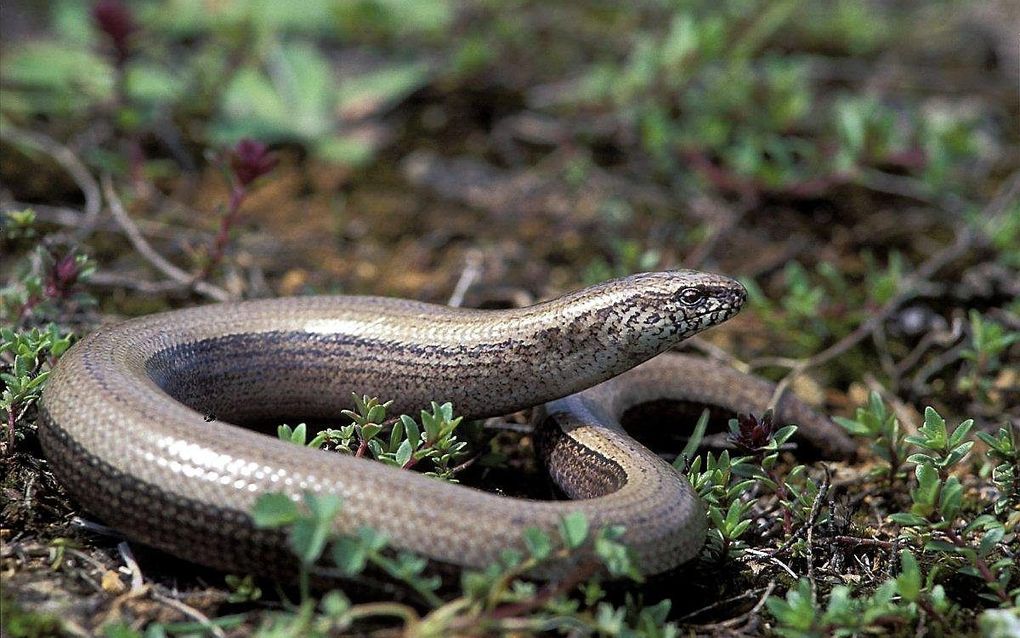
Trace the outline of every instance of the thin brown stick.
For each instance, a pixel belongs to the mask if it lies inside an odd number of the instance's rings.
[[[482,273],[483,257],[482,252],[476,249],[470,249],[465,256],[465,265],[463,270],[448,301],[448,305],[454,307],[459,307],[463,304],[464,297],[470,288]]]
[[[192,289],[196,292],[217,301],[227,301],[234,299],[232,295],[224,289],[204,281],[196,281],[192,275],[168,261],[151,246],[128,215],[112,184],[112,180],[108,174],[103,174],[102,179],[103,191],[113,216],[124,231],[135,250],[161,273],[178,284],[181,289]]]
[[[879,310],[849,334],[824,350],[810,357],[798,360],[781,357],[764,357],[751,362],[750,367],[779,366],[791,369],[777,385],[770,404],[773,408],[795,379],[809,369],[817,367],[845,353],[869,336],[905,302],[910,299],[923,284],[942,268],[964,254],[981,238],[983,234],[970,227],[965,227],[957,234],[953,243],[931,256],[910,275],[905,278],[899,292]],[[990,226],[997,219],[1020,191],[1020,172],[1016,172],[1007,182],[1006,186],[985,208],[982,217]]]
[[[181,601],[157,592],[154,589],[149,592],[151,598],[158,602],[171,607],[201,624],[205,630],[218,638],[226,638],[225,632],[219,627],[213,624],[207,616],[198,610],[186,604]]]
[[[727,629],[747,622],[761,611],[776,586],[776,580],[770,580],[769,584],[765,587],[754,606],[746,612],[736,617],[715,623],[703,625],[695,625],[699,630],[716,632],[716,630]]]
[[[146,294],[159,295],[183,291],[182,286],[177,282],[172,280],[150,281],[137,276],[107,271],[97,271],[91,275],[88,282],[90,286],[106,288],[118,288],[132,290]]]
[[[791,367],[799,374],[807,369],[815,367],[843,354],[872,334],[874,329],[895,312],[901,304],[911,298],[920,284],[944,266],[965,252],[974,240],[975,234],[968,229],[959,234],[955,242],[930,258],[910,276],[906,277],[900,292],[891,299],[876,313],[845,337],[819,353],[804,359],[793,359],[782,357],[764,357],[751,361],[749,365],[754,369],[769,366]]]
[[[23,130],[8,124],[0,128],[0,137],[16,145],[28,147],[47,154],[70,175],[81,191],[85,199],[84,214],[75,233],[76,238],[82,239],[90,235],[96,224],[101,210],[102,197],[97,182],[85,165],[70,148],[41,133]]]
[[[828,537],[825,541],[837,543],[844,545],[863,546],[871,546],[885,549],[889,549],[893,547],[892,541],[884,541],[879,539],[869,538],[862,538],[843,535],[838,536]]]
[[[127,541],[121,541],[117,546],[118,551],[127,568],[131,574],[131,591],[137,591],[141,590],[144,584],[144,577]]]

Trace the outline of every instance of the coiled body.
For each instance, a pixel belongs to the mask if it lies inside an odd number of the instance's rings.
[[[349,534],[366,525],[386,534],[392,545],[453,565],[481,567],[495,560],[504,548],[521,546],[521,535],[529,526],[553,531],[564,513],[582,511],[594,525],[624,525],[642,571],[654,575],[690,559],[703,542],[704,518],[700,504],[682,476],[623,432],[613,414],[583,396],[547,406],[545,425],[550,472],[573,501],[537,501],[507,498],[356,458],[302,448],[240,426],[337,418],[353,392],[395,400],[392,413],[414,413],[431,400],[452,400],[456,411],[469,417],[495,416],[571,395],[620,374],[694,334],[735,314],[744,299],[743,288],[725,277],[682,271],[634,275],[528,308],[502,311],[461,310],[403,300],[365,297],[311,297],[223,304],[148,316],[94,332],[69,351],[55,369],[41,403],[40,438],[54,473],[87,508],[135,539],[199,563],[228,570],[273,573],[293,563],[279,531],[255,529],[249,514],[259,494],[281,491],[297,499],[305,491],[338,494],[345,504],[334,531]],[[648,394],[648,383],[636,377],[634,385],[616,382],[608,393],[617,399]],[[690,380],[697,393],[703,380]]]

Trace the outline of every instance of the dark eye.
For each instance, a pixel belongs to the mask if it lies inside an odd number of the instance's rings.
[[[705,294],[701,291],[695,288],[686,288],[680,292],[679,299],[683,304],[692,306],[700,303],[705,299]]]

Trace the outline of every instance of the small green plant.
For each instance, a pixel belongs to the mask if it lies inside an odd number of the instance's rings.
[[[976,128],[969,118],[890,105],[880,98],[840,94],[823,99],[823,91],[811,78],[811,59],[787,50],[791,33],[808,31],[827,20],[804,21],[804,5],[796,0],[773,2],[744,2],[729,0],[718,4],[686,3],[673,12],[649,12],[617,60],[601,55],[579,82],[570,102],[579,109],[603,107],[631,129],[633,137],[663,173],[674,174],[686,167],[715,188],[751,197],[765,191],[803,197],[816,196],[837,185],[858,180],[875,167],[891,167],[908,172],[936,193],[964,179],[958,166],[961,158],[975,156],[980,148]],[[852,25],[856,33],[882,34],[891,16],[875,9],[856,12]]]
[[[259,600],[262,596],[262,589],[256,585],[254,579],[251,575],[240,576],[232,574],[225,575],[225,583],[230,591],[227,600],[231,603],[236,603],[251,602]]]
[[[1004,515],[1008,508],[1020,505],[1020,446],[1018,446],[1018,429],[1015,425],[1011,427],[1001,427],[995,435],[983,432],[976,434],[989,448],[987,454],[990,462],[985,466],[990,468],[991,480],[998,490],[998,497],[994,506],[996,515]]]
[[[157,130],[173,118],[187,118],[203,146],[228,146],[248,137],[272,143],[299,143],[323,161],[353,165],[372,159],[377,147],[372,139],[348,124],[410,94],[432,79],[431,66],[419,61],[393,61],[338,79],[334,64],[310,39],[333,26],[350,29],[350,15],[325,3],[297,8],[221,7],[214,11],[181,9],[170,13],[154,5],[135,5],[107,0],[90,9],[89,3],[55,3],[50,11],[52,36],[25,43],[5,56],[0,71],[4,87],[3,114],[19,121],[48,116],[76,125],[102,114],[132,146],[131,171],[136,178],[156,164],[145,160],[139,140],[142,134]],[[392,30],[425,31],[432,28],[408,6],[398,13],[416,18],[401,19]],[[125,159],[112,153],[96,153],[96,160],[122,168]],[[165,60],[165,51],[177,47],[184,38],[191,42],[170,65]],[[360,26],[351,35],[362,35]]]
[[[831,263],[821,262],[810,270],[798,262],[791,262],[783,269],[778,293],[778,302],[767,296],[755,281],[742,281],[747,289],[750,307],[765,323],[775,338],[785,343],[799,356],[807,356],[817,352],[832,340],[842,338],[854,330],[874,311],[890,299],[899,291],[903,278],[904,263],[898,253],[892,253],[884,266],[872,256],[866,253],[863,257],[864,267],[860,274],[852,277]]]
[[[777,468],[781,448],[796,431],[797,427],[793,425],[780,427],[774,418],[774,414],[770,409],[759,419],[752,415],[740,415],[738,419],[731,419],[729,423],[731,442],[750,454],[750,462],[745,466],[750,470],[749,477],[776,495],[783,512],[783,530],[786,535],[792,534],[795,520],[805,520],[811,507],[811,501],[804,502],[806,491],[793,489],[792,480],[801,480],[806,490],[811,481],[803,481],[805,468],[801,465],[795,466],[784,476]]]
[[[60,634],[61,624],[60,618],[50,613],[43,613],[26,609],[10,599],[8,593],[4,592],[0,597],[0,615],[5,636],[13,638],[41,638]]]
[[[25,331],[16,331],[11,328],[0,328],[0,378],[5,386],[0,397],[0,409],[5,413],[7,452],[12,452],[16,437],[16,425],[41,396],[41,392],[57,359],[70,347],[73,339],[72,335],[64,333],[54,324],[49,324],[43,329],[35,328]]]
[[[799,580],[796,587],[789,590],[784,598],[773,596],[767,600],[768,609],[777,621],[775,629],[777,634],[786,638],[814,638],[822,636],[847,636],[880,633],[890,626],[911,625],[920,622],[923,614],[941,625],[946,625],[946,616],[953,609],[941,585],[928,585],[914,555],[906,549],[900,553],[901,572],[895,579],[886,580],[870,595],[854,597],[850,588],[843,584],[833,588],[824,607],[817,603],[810,580],[803,578]]]
[[[37,234],[36,228],[37,218],[36,212],[30,208],[20,210],[11,210],[3,211],[0,215],[0,238],[5,241],[14,242],[20,240],[33,239]]]
[[[187,621],[168,623],[154,622],[145,627],[144,631],[137,629],[123,621],[115,621],[102,626],[102,635],[106,638],[167,638],[171,636],[207,636],[242,627],[246,619],[244,614],[234,614],[203,621]]]
[[[1020,342],[1020,331],[1009,330],[1001,324],[983,316],[976,310],[970,310],[969,315],[969,344],[960,355],[968,363],[958,382],[959,389],[987,404],[995,404],[991,397],[996,375],[1003,367],[1003,358],[1013,345]]]
[[[370,449],[370,443],[383,429],[383,424],[386,419],[386,412],[392,401],[382,403],[377,398],[352,394],[355,405],[355,411],[346,410],[341,413],[353,421],[353,430],[356,434],[359,442],[355,455],[360,457],[365,455]],[[349,440],[350,436],[343,436]]]
[[[967,436],[974,424],[972,418],[961,422],[952,432],[948,432],[945,420],[932,407],[926,407],[924,415],[924,422],[916,435],[906,436],[905,441],[926,451],[913,454],[906,461],[935,468],[938,472],[941,480],[947,479],[952,468],[959,464],[970,451],[974,444],[973,440],[967,440]]]
[[[907,457],[907,442],[901,430],[901,425],[895,415],[885,404],[878,393],[873,391],[869,395],[867,406],[857,408],[853,418],[834,417],[834,421],[852,435],[870,441],[870,447],[873,453],[887,463],[874,469],[874,474],[886,476],[887,484],[891,487]]]
[[[984,581],[987,590],[981,596],[1003,605],[1020,604],[1020,586],[1011,585],[1016,572],[1011,557],[1002,555],[1001,543],[1006,534],[1006,525],[991,514],[980,514],[967,521],[964,516],[964,488],[959,479],[951,474],[969,453],[974,441],[964,440],[972,425],[972,421],[966,420],[950,432],[943,418],[929,406],[925,412],[924,424],[915,436],[907,437],[907,441],[925,450],[909,456],[908,461],[917,464],[915,468],[916,486],[910,490],[911,502],[910,511],[891,514],[889,519],[903,526],[908,538],[915,538],[922,543],[925,550],[940,555],[952,564],[962,561],[964,565],[957,571]]]
[[[739,556],[744,546],[741,536],[747,531],[751,523],[748,515],[754,504],[754,500],[743,498],[756,481],[750,477],[749,457],[744,456],[731,458],[728,449],[716,456],[710,451],[704,457],[696,456],[686,470],[687,478],[707,507],[710,525],[705,551],[721,562],[729,556]],[[689,454],[693,454],[707,426],[709,414],[706,410],[697,422],[688,447],[674,462],[674,466],[683,471]],[[701,470],[703,457],[705,470]]]
[[[1003,215],[992,218],[980,215],[976,208],[972,213],[969,222],[979,228],[988,236],[991,243],[997,252],[996,261],[1007,268],[1020,269],[1020,251],[1016,251],[1016,246],[1020,245],[1020,202],[1008,203]]]
[[[307,443],[306,425],[302,423],[294,427],[282,424],[278,429],[278,438],[309,447],[319,448],[328,443],[339,452],[361,456],[371,455],[377,461],[403,469],[410,469],[427,460],[432,467],[424,474],[455,483],[456,461],[467,455],[467,443],[457,439],[455,432],[462,421],[462,417],[454,417],[452,403],[439,404],[432,401],[430,409],[419,412],[421,425],[408,415],[402,415],[390,425],[389,437],[382,437],[387,419],[387,409],[393,401],[380,402],[378,398],[354,395],[355,410],[345,410],[341,413],[353,422],[340,428],[322,430]]]
[[[78,310],[96,305],[95,299],[83,290],[82,286],[91,276],[95,270],[95,264],[89,257],[72,249],[62,251],[46,246],[44,242],[39,242],[29,255],[16,264],[12,277],[0,290],[0,319],[9,325],[32,323],[38,324],[48,321],[64,321]],[[19,225],[4,228],[23,233],[25,227]]]
[[[446,601],[438,596],[439,577],[425,575],[427,560],[404,551],[393,556],[383,535],[364,527],[351,536],[334,536],[329,529],[342,508],[337,497],[308,494],[298,503],[281,494],[269,494],[259,497],[253,513],[257,526],[287,529],[289,546],[296,553],[300,572],[301,600],[284,612],[270,615],[259,629],[258,636],[322,636],[351,629],[356,621],[368,618],[394,618],[403,622],[407,636],[440,636],[468,632],[545,631],[574,628],[611,635],[668,638],[678,635],[675,625],[666,622],[670,601],[644,607],[631,598],[618,608],[605,601],[606,594],[597,580],[602,569],[611,576],[641,579],[629,551],[619,540],[624,530],[611,527],[593,531],[586,517],[577,512],[563,517],[556,538],[538,529],[525,530],[521,549],[506,549],[498,562],[483,570],[465,570],[461,577],[461,593]],[[310,571],[322,569],[327,556],[339,576],[356,579],[368,569],[378,570],[412,590],[430,611],[422,617],[412,608],[397,602],[354,604],[339,590],[330,591],[317,601],[311,597],[308,585]],[[541,588],[524,577],[552,563],[571,566],[565,575]],[[572,561],[571,555],[585,547],[591,547],[593,560]],[[580,585],[583,601],[568,595]]]
[[[321,448],[328,438],[329,434],[328,430],[321,431],[310,441],[307,440],[307,424],[301,423],[296,426],[292,427],[286,424],[278,426],[277,433],[278,439],[288,442],[317,449]]]

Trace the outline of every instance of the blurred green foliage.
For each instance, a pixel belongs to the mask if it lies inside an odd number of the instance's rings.
[[[268,1],[208,3],[196,0],[133,3],[140,26],[122,78],[103,52],[103,42],[92,26],[88,3],[66,0],[51,5],[52,36],[13,46],[0,66],[5,95],[2,113],[17,120],[38,115],[82,121],[111,108],[118,123],[139,130],[165,119],[186,123],[186,133],[202,146],[228,144],[249,136],[269,143],[294,142],[327,161],[358,164],[371,160],[375,147],[351,131],[346,115],[360,113],[366,104],[389,104],[430,83],[466,88],[491,82],[489,74],[498,65],[511,68],[524,89],[559,83],[571,86],[535,108],[569,112],[573,117],[607,115],[631,130],[638,152],[648,154],[664,177],[684,176],[689,168],[717,189],[746,193],[764,191],[811,197],[877,168],[911,175],[932,192],[953,192],[967,185],[968,160],[990,145],[978,132],[976,119],[925,104],[922,97],[850,90],[841,77],[852,70],[851,55],[865,63],[902,33],[910,14],[885,5],[839,0],[817,3],[794,0],[666,0],[616,5],[588,1],[552,8],[537,2],[367,0],[339,3],[317,0],[295,4]],[[370,52],[376,58],[366,68],[338,63],[335,53],[340,49]]]
[[[446,3],[388,2],[336,3],[321,1],[293,5],[274,2],[212,4],[188,0],[131,4],[141,28],[131,36],[132,52],[122,71],[103,51],[103,43],[92,26],[88,3],[60,1],[52,6],[52,36],[17,44],[0,64],[0,80],[4,85],[3,117],[16,121],[41,116],[81,126],[95,117],[110,117],[125,133],[152,130],[168,120],[184,125],[187,134],[202,147],[230,145],[247,136],[269,143],[296,142],[323,160],[356,165],[372,159],[373,143],[350,133],[349,121],[398,100],[424,85],[430,78],[430,67],[423,60],[382,57],[350,72],[339,70],[320,41],[362,31],[364,22],[374,20],[393,35],[407,31],[434,33],[448,22],[450,13]]]
[[[929,113],[918,104],[902,105],[832,86],[825,76],[843,61],[838,56],[865,55],[893,35],[896,22],[890,10],[869,3],[731,0],[710,2],[692,0],[665,4],[642,21],[625,55],[606,56],[583,74],[572,103],[581,108],[609,108],[632,127],[641,144],[664,172],[675,173],[682,164],[692,165],[714,186],[736,191],[770,191],[802,196],[815,196],[834,184],[855,180],[863,168],[888,167],[914,174],[935,192],[959,187],[960,160],[976,154],[979,142],[972,122],[938,112]]]
[[[768,327],[772,338],[785,344],[784,350],[806,356],[818,351],[836,339],[844,337],[894,296],[899,289],[904,269],[903,261],[898,253],[892,253],[884,266],[866,251],[862,256],[866,270],[860,274],[851,275],[830,262],[821,262],[811,271],[797,261],[788,263],[782,273],[778,299],[771,299],[753,280],[744,281],[751,308]]]

